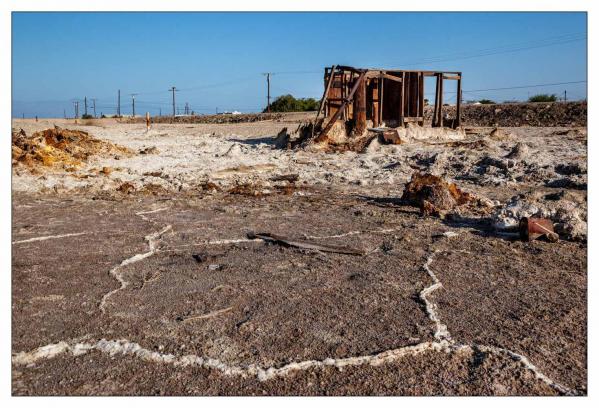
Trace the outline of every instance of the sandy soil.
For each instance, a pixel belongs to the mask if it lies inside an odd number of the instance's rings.
[[[75,126],[64,121],[14,121],[13,126],[29,133],[56,125],[90,132],[94,136],[138,151],[156,146],[157,152],[126,157],[96,157],[77,172],[49,171],[32,172],[21,166],[13,167],[13,394],[50,395],[195,395],[199,394],[370,395],[558,395],[587,393],[586,270],[586,129],[544,128],[475,129],[467,138],[475,144],[446,145],[443,140],[415,141],[397,146],[371,145],[366,153],[331,154],[273,149],[272,139],[282,128],[298,126],[292,121],[218,125],[155,125],[148,133],[143,125],[98,121],[99,126]],[[458,212],[444,219],[420,216],[418,210],[398,201],[404,185],[416,170],[439,174],[489,201],[484,215]],[[518,215],[543,212],[560,225],[561,242],[519,242],[496,231]],[[354,256],[284,247],[246,238],[250,230],[363,249],[366,255]],[[276,177],[296,173],[300,179],[293,185]],[[237,195],[227,191],[238,185],[250,186]],[[134,185],[133,191],[117,191],[125,182]],[[113,168],[107,176],[96,172],[103,167]]]

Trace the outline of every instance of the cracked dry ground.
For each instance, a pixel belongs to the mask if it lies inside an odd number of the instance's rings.
[[[13,196],[12,346],[13,352],[12,390],[14,395],[254,395],[439,395],[539,395],[586,394],[586,245],[569,242],[552,243],[508,241],[474,229],[449,225],[435,218],[421,218],[413,207],[380,206],[346,191],[315,191],[303,196],[242,197],[218,193],[204,196],[131,197],[121,201],[96,200],[74,195],[69,197],[20,195]],[[367,249],[365,256],[310,252],[245,239],[250,230]],[[458,236],[443,236],[450,230]]]

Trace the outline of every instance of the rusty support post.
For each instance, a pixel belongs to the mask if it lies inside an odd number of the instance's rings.
[[[402,72],[401,77],[402,75],[401,90],[400,100],[399,115],[399,122],[398,126],[404,127],[404,109],[405,103],[406,77],[405,72]]]
[[[362,79],[358,79],[359,83],[358,87],[356,91],[353,106],[353,117],[355,124],[352,134],[356,135],[362,135],[366,130],[366,80]]]
[[[434,127],[438,127],[437,120],[438,116],[438,112],[439,92],[439,75],[435,75],[436,78],[435,91],[434,109],[432,118],[432,122],[431,126]]]
[[[318,119],[327,99],[329,90],[333,81],[334,76],[334,72],[336,68],[336,65],[333,65],[331,69],[325,90],[323,94],[315,120],[312,129],[311,135],[313,138],[314,134],[314,129],[316,126]],[[326,76],[326,70],[325,72],[325,78]]]
[[[438,120],[438,124],[439,128],[444,126],[443,119],[443,74],[439,74],[439,103]]]
[[[382,75],[381,74],[379,85],[380,88],[379,95],[380,102],[379,107],[379,116],[380,114],[379,122],[382,126],[383,122],[383,107],[384,87],[384,79]]]
[[[455,128],[457,128],[461,126],[461,103],[462,97],[461,78],[461,72],[457,81],[457,85],[456,106],[456,113]]]
[[[377,82],[375,84],[372,88],[372,115],[373,127],[378,128],[380,123],[379,120],[379,107],[380,103],[379,96],[380,79],[372,79]]]
[[[419,109],[418,114],[417,116],[422,118],[423,119],[418,122],[420,126],[424,126],[424,75],[421,73],[419,73]]]

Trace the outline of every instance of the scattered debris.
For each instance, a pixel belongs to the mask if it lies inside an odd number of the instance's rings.
[[[205,261],[205,256],[201,254],[192,254],[192,258],[198,263],[201,263]]]
[[[203,190],[201,191],[221,191],[221,189],[218,185],[214,183],[209,181],[206,181],[202,183],[198,186]]]
[[[208,267],[209,270],[212,271],[219,270],[221,267],[221,265],[217,264],[210,264]]]
[[[239,184],[226,191],[230,194],[234,194],[246,196],[259,197],[265,195],[265,192],[268,193],[261,185],[249,183],[242,183],[244,184]]]
[[[451,210],[458,206],[462,205],[474,200],[474,196],[461,190],[453,183],[449,183],[440,177],[430,174],[414,173],[409,183],[405,186],[403,194],[401,198],[405,203],[419,207],[422,215],[428,215],[443,216],[446,211]]]
[[[317,244],[306,240],[292,240],[282,236],[268,233],[257,233],[250,232],[246,235],[248,239],[260,239],[271,243],[285,246],[318,251],[344,254],[349,255],[365,255],[364,251],[347,247],[334,246]]]
[[[299,174],[285,174],[283,175],[279,175],[271,177],[270,181],[287,181],[291,183],[297,182],[299,178]]]
[[[118,188],[117,186],[117,191],[118,191],[125,194],[130,194],[134,192],[136,190],[134,185],[128,182],[123,182]]]
[[[139,150],[139,154],[144,154],[142,155],[151,154],[158,154],[159,152],[158,148],[154,146],[150,146],[152,147],[149,147]]]

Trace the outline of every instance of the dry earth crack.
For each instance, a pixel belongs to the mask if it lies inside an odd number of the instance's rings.
[[[568,395],[577,395],[576,391],[556,382],[543,373],[525,356],[504,348],[482,345],[457,343],[452,338],[447,326],[441,322],[436,304],[428,298],[435,291],[444,286],[430,267],[437,253],[452,251],[435,250],[427,258],[422,267],[433,281],[431,285],[423,289],[418,296],[424,303],[429,318],[435,325],[435,341],[421,343],[389,350],[376,354],[342,358],[328,358],[321,360],[309,360],[294,362],[278,367],[263,367],[253,364],[230,365],[214,358],[195,355],[178,355],[162,353],[144,348],[139,344],[125,339],[113,340],[101,339],[97,342],[71,343],[64,341],[43,346],[30,351],[13,353],[12,361],[14,365],[31,365],[41,360],[53,358],[61,354],[70,353],[75,357],[94,350],[114,356],[131,356],[149,362],[168,364],[178,367],[197,366],[218,371],[227,376],[256,377],[260,382],[285,376],[293,372],[315,368],[335,367],[341,370],[343,367],[367,365],[375,366],[399,360],[406,356],[413,356],[429,351],[451,353],[475,352],[475,349],[491,354],[507,356],[534,374],[537,379],[543,382],[561,394]],[[170,224],[160,230],[145,237],[149,247],[149,251],[135,255],[124,260],[109,272],[121,283],[120,287],[104,295],[99,308],[104,312],[106,301],[115,293],[125,288],[129,285],[120,272],[120,268],[147,258],[158,252],[156,246],[162,235],[173,228]],[[146,219],[143,215],[151,212],[136,213]]]
[[[160,230],[144,237],[145,240],[148,244],[149,250],[145,252],[136,254],[124,260],[119,264],[111,269],[108,273],[112,276],[120,283],[121,286],[105,294],[100,301],[99,307],[102,313],[106,313],[106,303],[111,296],[129,286],[130,282],[126,280],[121,273],[121,269],[126,266],[150,257],[158,251],[157,245],[163,235],[172,229],[172,225],[168,224]],[[166,208],[149,211],[135,213],[146,221],[149,221],[155,224],[153,220],[146,218],[145,214],[153,213],[164,210]]]

